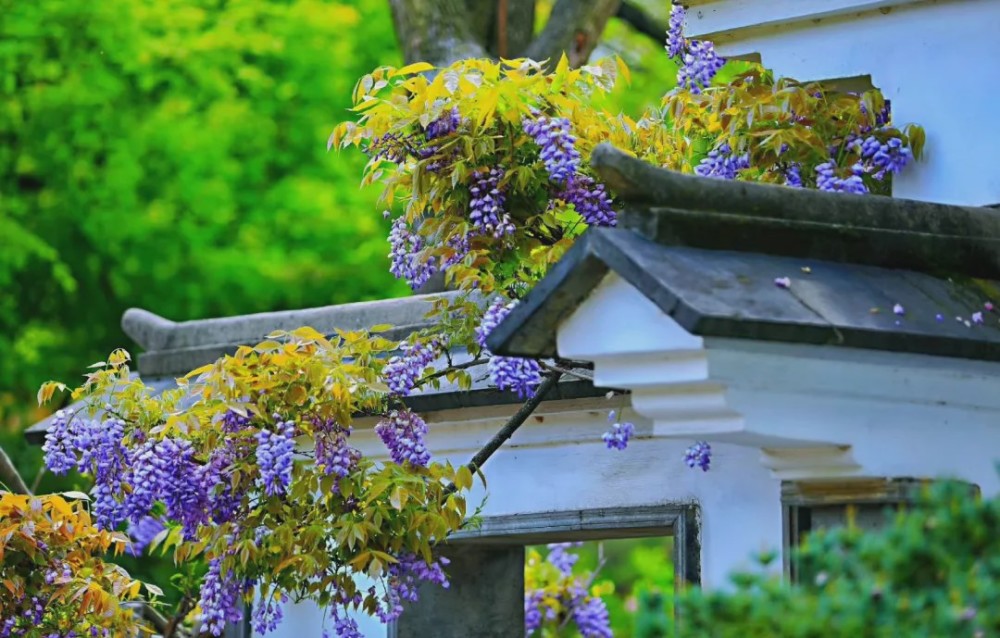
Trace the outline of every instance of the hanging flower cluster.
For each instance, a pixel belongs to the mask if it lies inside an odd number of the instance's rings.
[[[559,635],[558,630],[571,622],[583,638],[613,638],[608,610],[601,596],[613,592],[613,585],[609,582],[593,584],[595,574],[588,572],[573,573],[579,556],[570,551],[582,543],[557,543],[548,545],[548,555],[544,558],[536,549],[528,552],[525,570],[525,629],[527,638],[545,635]]]
[[[178,562],[202,556],[209,565],[196,596],[205,630],[214,635],[241,618],[240,600],[255,598],[253,623],[258,634],[272,630],[281,621],[283,601],[310,599],[330,608],[337,635],[352,636],[347,611],[360,609],[389,621],[402,612],[401,601],[415,601],[417,581],[447,584],[432,548],[465,521],[464,491],[473,484],[470,470],[433,462],[423,440],[428,427],[419,416],[397,404],[398,396],[415,385],[421,368],[436,351],[436,342],[407,343],[398,355],[398,343],[368,333],[343,333],[331,339],[309,328],[272,334],[269,340],[188,374],[179,388],[159,395],[129,376],[128,355],[119,350],[73,394],[93,401],[88,410],[57,413],[44,446],[47,466],[57,474],[73,469],[93,476],[93,508],[99,528],[110,532],[126,525],[136,540],[132,547],[171,548]],[[391,462],[378,463],[350,445],[351,421],[358,412],[387,414],[376,430],[386,444]],[[400,387],[388,388],[379,380],[392,370],[418,368]],[[377,583],[368,590],[359,592],[353,576],[364,573]],[[56,383],[43,388],[42,399],[56,391]],[[113,405],[101,400],[113,394]],[[311,451],[300,443],[313,442]]]

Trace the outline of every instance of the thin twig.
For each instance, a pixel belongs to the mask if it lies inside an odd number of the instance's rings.
[[[584,374],[572,369],[553,364],[551,364],[541,361],[540,364],[543,368],[549,371],[556,372],[577,378],[589,382],[593,382],[593,377]]]
[[[459,364],[448,365],[449,367],[435,372],[422,378],[421,381],[426,381],[437,378],[443,377],[452,372],[470,368],[488,363],[489,359],[485,358],[478,358]]]
[[[6,488],[9,492],[31,495],[31,491],[2,447],[0,447],[0,481]]]
[[[32,493],[37,493],[40,486],[41,481],[46,473],[47,471],[47,466],[43,463],[36,474],[31,486],[30,489]]]
[[[584,590],[589,592],[592,586],[600,572],[606,564],[606,559],[604,555],[604,542],[598,542],[598,562],[586,583],[583,587]],[[560,629],[566,628],[565,627],[573,616],[574,605],[571,603],[570,608],[566,610],[564,619],[560,625]]]
[[[174,638],[175,635],[182,621],[193,608],[193,599],[189,596],[184,596],[178,607],[177,613],[167,624],[163,633],[164,638]]]
[[[142,611],[143,617],[151,623],[156,631],[162,635],[164,635],[168,628],[170,623],[168,619],[147,603],[142,604]]]

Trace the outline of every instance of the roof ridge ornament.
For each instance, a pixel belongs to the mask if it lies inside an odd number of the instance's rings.
[[[126,310],[121,318],[121,328],[126,335],[145,350],[162,350],[167,346],[171,334],[177,323],[147,310],[133,307]]]

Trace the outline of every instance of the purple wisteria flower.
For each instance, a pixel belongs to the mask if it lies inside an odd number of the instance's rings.
[[[265,634],[274,631],[283,618],[283,603],[287,601],[287,596],[283,593],[279,592],[275,595],[267,596],[267,600],[262,600],[253,606],[252,621],[254,631],[259,634]]]
[[[217,557],[209,560],[209,569],[201,585],[199,605],[201,609],[201,619],[205,630],[215,636],[221,636],[227,622],[237,623],[242,621],[242,614],[238,604],[240,589],[230,573],[222,574],[221,559]]]
[[[60,475],[76,468],[78,464],[76,439],[78,431],[76,422],[71,425],[72,416],[66,410],[58,410],[53,417],[46,435],[43,447],[44,457],[46,467],[55,474]]]
[[[457,107],[454,107],[436,119],[430,122],[425,128],[422,141],[415,133],[411,138],[417,146],[414,153],[419,160],[427,160],[438,154],[441,150],[440,145],[429,143],[434,140],[452,134],[460,125],[462,120]],[[458,153],[457,147],[452,147],[449,153],[433,161],[425,162],[423,166],[424,170],[430,172],[437,172],[453,161]]]
[[[435,584],[447,589],[451,585],[443,569],[451,562],[445,557],[440,557],[428,564],[423,558],[413,553],[403,553],[397,557],[397,562],[389,565],[388,570],[391,583],[402,600],[416,603],[418,599],[418,585],[421,581]]]
[[[801,166],[797,163],[793,163],[784,168],[785,185],[794,188],[802,188],[803,184],[801,176]]]
[[[457,234],[450,236],[446,242],[448,247],[452,248],[455,252],[451,255],[447,257],[442,265],[443,269],[447,269],[461,262],[469,253],[471,249],[470,238],[470,234]]]
[[[683,54],[686,45],[686,41],[683,35],[683,24],[685,16],[685,9],[682,5],[674,3],[671,8],[671,12],[668,25],[665,47],[668,57],[673,58],[679,57]]]
[[[842,192],[856,194],[866,194],[868,190],[861,177],[864,173],[864,167],[860,164],[856,164],[852,167],[850,176],[843,178],[837,175],[835,164],[831,161],[820,164],[816,167],[817,179],[817,186],[820,190],[834,192]]]
[[[473,175],[473,181],[469,188],[470,192],[470,211],[469,215],[474,228],[480,232],[497,238],[513,233],[515,229],[508,215],[505,211],[505,195],[499,184],[505,174],[502,168],[497,167],[486,171],[476,171]]]
[[[492,355],[487,365],[488,372],[493,383],[500,390],[512,390],[521,398],[531,397],[541,381],[541,367],[538,360],[515,357],[503,357]],[[488,307],[476,331],[476,338],[485,355],[491,355],[486,347],[486,340],[488,336],[517,303],[500,298]]]
[[[579,559],[579,555],[566,551],[568,550],[582,546],[583,542],[548,543],[547,547],[550,551],[547,557],[547,561],[557,568],[563,575],[570,575],[574,566]]]
[[[604,184],[596,182],[592,177],[582,174],[576,174],[566,183],[566,188],[557,195],[558,198],[573,206],[589,226],[615,226],[617,222],[617,216],[612,206],[612,202],[606,191]]]
[[[634,433],[634,425],[630,422],[620,422],[615,420],[615,411],[609,412],[608,419],[611,424],[609,430],[602,435],[602,439],[605,443],[608,449],[612,449],[625,450],[630,439]]]
[[[260,475],[257,481],[258,486],[262,488],[268,496],[284,495],[292,481],[295,427],[294,421],[282,421],[276,417],[275,432],[264,429],[257,433],[256,461],[260,469]]]
[[[684,460],[687,465],[691,468],[699,467],[704,471],[708,471],[710,467],[712,450],[708,442],[700,440],[686,450]]]
[[[457,130],[461,123],[461,117],[457,107],[453,107],[450,110],[444,113],[438,118],[430,122],[425,129],[424,133],[426,140],[433,140],[447,135]]]
[[[93,510],[96,524],[103,529],[115,529],[127,519],[127,510],[119,498],[122,491],[122,484],[130,479],[129,452],[124,443],[124,422],[117,417],[107,416],[103,418],[84,419],[59,411],[53,421],[43,448],[46,466],[55,473],[62,474],[72,469],[92,474],[94,478],[94,485],[91,491],[93,498]]]
[[[407,463],[416,466],[425,466],[429,463],[431,455],[424,442],[428,429],[426,422],[417,414],[409,410],[393,410],[375,426],[375,431],[389,451],[392,461],[401,465]]]
[[[333,616],[334,624],[334,630],[336,638],[365,638],[361,632],[355,620],[345,614],[341,615],[335,613]],[[324,631],[322,637],[327,638],[328,634]]]
[[[541,381],[541,371],[539,363],[533,359],[514,357],[492,356],[487,365],[487,370],[494,385],[500,390],[511,390],[521,399],[530,398]]]
[[[390,249],[390,272],[397,278],[404,279],[415,290],[424,285],[437,271],[433,259],[422,260],[419,253],[424,247],[422,238],[411,230],[405,219],[401,217],[394,220],[389,237]]]
[[[682,65],[678,73],[678,86],[684,88],[696,94],[709,85],[714,77],[725,64],[725,59],[718,56],[712,43],[707,41],[694,40],[689,42],[687,50],[682,57]]]
[[[409,395],[426,368],[434,361],[440,350],[437,340],[426,343],[404,343],[401,347],[401,354],[391,357],[382,370],[382,376],[389,388],[392,395],[405,396]]]
[[[530,636],[540,627],[544,619],[541,609],[541,603],[545,595],[544,591],[538,590],[526,593],[525,598],[525,625],[526,635]]]
[[[869,136],[862,140],[858,137],[851,144],[860,154],[870,168],[875,179],[882,180],[888,174],[897,174],[902,171],[912,158],[912,153],[909,148],[905,147],[901,139],[894,137],[883,143],[874,136]]]
[[[350,427],[342,427],[334,421],[330,420],[324,422],[314,421],[315,457],[315,462],[318,469],[327,475],[334,475],[340,478],[348,476],[360,460],[361,452],[349,445],[348,440],[352,430]]]
[[[221,422],[223,430],[228,433],[233,433],[238,432],[247,427],[251,421],[250,417],[235,410],[229,409],[223,416]]]
[[[505,299],[498,297],[487,309],[484,313],[479,326],[475,329],[477,342],[482,348],[486,349],[486,340],[490,334],[516,305],[516,302],[509,302]]]
[[[450,585],[442,568],[450,562],[444,556],[429,564],[414,554],[406,553],[397,557],[398,562],[390,565],[388,569],[389,575],[386,589],[383,598],[384,606],[380,606],[376,613],[382,622],[387,623],[397,619],[403,612],[403,601],[418,602],[418,581],[430,582],[446,588]],[[368,591],[374,594],[374,587]]]
[[[571,132],[570,121],[566,118],[551,118],[540,114],[531,119],[525,118],[522,123],[523,129],[527,134],[533,137],[535,141],[541,148],[540,156],[549,174],[551,180],[558,183],[565,183],[578,171],[580,159],[579,151],[575,148],[576,138]]]
[[[412,148],[409,139],[396,133],[387,133],[372,142],[366,151],[373,160],[383,160],[398,164],[402,163],[408,154],[412,152]]]
[[[611,629],[609,613],[606,605],[602,598],[595,596],[585,598],[581,596],[573,605],[572,616],[578,630],[583,638],[613,638],[613,634]]]
[[[735,179],[738,171],[749,168],[749,155],[745,153],[734,157],[731,146],[725,143],[709,152],[695,169],[696,174],[705,177],[713,177],[725,179]]]
[[[129,546],[129,551],[135,556],[140,555],[143,551],[153,540],[157,535],[165,529],[165,525],[160,518],[152,516],[145,516],[134,523],[130,523],[127,531],[132,541]]]

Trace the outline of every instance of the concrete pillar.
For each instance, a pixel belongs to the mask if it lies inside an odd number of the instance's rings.
[[[523,546],[475,544],[462,544],[445,548],[442,553],[452,561],[446,570],[450,579],[450,587],[445,589],[435,585],[425,585],[420,588],[418,603],[408,606],[404,613],[389,631],[389,638],[469,638],[508,638],[524,635],[524,570],[525,554]]]

